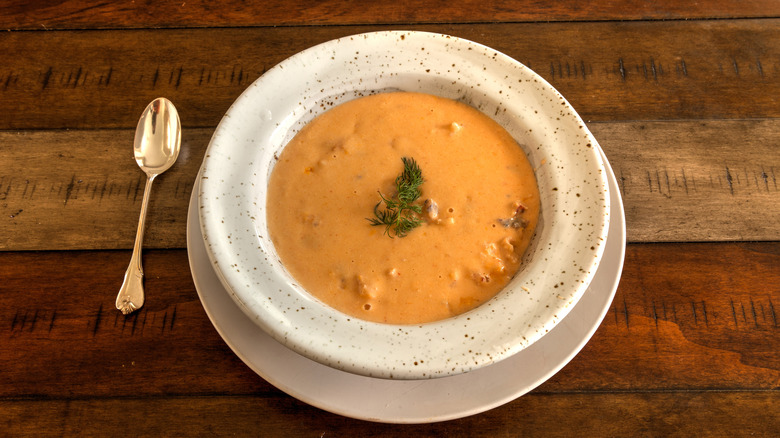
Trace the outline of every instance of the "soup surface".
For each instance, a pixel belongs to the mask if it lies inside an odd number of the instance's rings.
[[[430,322],[460,314],[482,304],[499,292],[517,271],[537,223],[539,211],[539,196],[533,170],[521,148],[504,129],[484,114],[463,103],[426,94],[399,92],[364,97],[336,106],[311,121],[284,148],[270,176],[267,210],[269,232],[279,257],[291,276],[314,297],[342,312],[362,319],[385,323],[408,324]],[[423,179],[420,197],[412,203],[420,212],[408,212],[410,219],[420,223],[401,238],[392,227],[371,224],[388,206],[381,196],[392,202],[398,198],[396,180],[412,158],[419,167]]]

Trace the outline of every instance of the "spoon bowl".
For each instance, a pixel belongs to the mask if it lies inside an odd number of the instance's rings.
[[[147,181],[145,187],[136,237],[130,264],[125,274],[123,283],[116,299],[116,308],[126,315],[142,307],[145,300],[143,285],[143,270],[141,260],[141,252],[147,208],[153,179],[167,170],[174,164],[178,157],[180,149],[180,138],[181,132],[180,121],[177,110],[169,100],[164,98],[158,98],[151,102],[142,113],[136,129],[134,144],[134,155],[136,163],[147,174]]]
[[[147,175],[158,175],[169,169],[176,162],[180,149],[180,120],[176,109],[170,101],[164,98],[158,98],[151,102],[142,114],[136,129],[134,144],[134,155],[136,163]]]

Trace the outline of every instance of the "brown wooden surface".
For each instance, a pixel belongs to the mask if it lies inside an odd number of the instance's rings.
[[[766,414],[776,410],[777,393],[763,391],[725,392],[690,391],[686,392],[654,392],[570,394],[530,394],[512,403],[482,414],[454,421],[419,425],[379,425],[367,421],[348,420],[306,405],[288,397],[283,398],[250,396],[172,397],[145,398],[52,400],[0,402],[0,411],[8,414],[0,423],[10,424],[7,429],[11,434],[42,436],[125,436],[130,423],[134,433],[143,436],[212,436],[217,435],[301,437],[354,436],[365,437],[408,436],[477,436],[500,437],[534,436],[555,437],[588,436],[698,436],[775,436],[780,424],[779,417]],[[108,421],[121,411],[122,421]]]
[[[483,0],[467,0],[456,2],[422,2],[411,0],[379,0],[368,3],[360,0],[326,0],[322,1],[302,0],[250,2],[232,0],[216,3],[212,1],[148,2],[100,2],[77,0],[28,2],[24,0],[9,0],[0,5],[0,29],[24,29],[41,30],[79,28],[214,27],[420,23],[437,22],[485,22],[618,20],[771,17],[780,15],[780,4],[771,0],[727,1],[711,0],[692,2],[681,2],[674,0],[645,1],[605,0],[584,4],[577,0],[566,0],[554,2]]]
[[[0,73],[0,436],[198,436],[776,436],[780,426],[780,247],[780,3],[771,0],[678,2],[674,1],[520,2],[377,2],[371,7],[356,1],[222,2],[26,2],[11,0],[0,7]],[[349,419],[311,407],[279,391],[251,371],[222,340],[206,316],[191,277],[185,242],[186,212],[194,178],[213,130],[230,103],[256,78],[282,60],[314,44],[354,33],[401,28],[449,33],[488,45],[530,66],[566,96],[592,130],[616,172],[626,211],[628,244],[622,280],[616,296],[594,337],[570,364],[530,394],[477,416],[427,425],[385,425]],[[173,99],[185,125],[182,155],[174,168],[155,181],[144,252],[148,301],[140,311],[125,318],[112,305],[129,259],[143,188],[143,176],[130,157],[133,129],[142,108],[158,95]]]
[[[13,103],[13,111],[7,111],[0,121],[0,130],[17,130],[69,128],[134,128],[141,109],[152,99],[164,94],[177,104],[185,127],[214,127],[235,98],[262,73],[298,51],[329,40],[361,32],[403,28],[446,33],[476,41],[492,47],[524,63],[545,78],[569,100],[586,122],[596,121],[779,117],[780,67],[780,18],[733,20],[542,23],[444,24],[389,26],[333,26],[254,28],[26,32],[0,32],[0,47],[11,48],[0,53],[0,99]]]

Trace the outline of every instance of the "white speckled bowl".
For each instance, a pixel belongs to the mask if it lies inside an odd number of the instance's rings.
[[[466,40],[439,34],[403,31],[360,34],[328,42],[298,53],[271,69],[251,85],[229,109],[213,135],[201,171],[199,208],[202,232],[211,261],[222,283],[244,312],[275,339],[304,356],[337,369],[373,377],[400,379],[426,379],[466,372],[504,359],[532,344],[560,322],[587,289],[601,258],[609,223],[609,195],[605,170],[593,136],[568,102],[542,78],[518,62],[490,48]],[[516,138],[535,168],[541,196],[541,216],[535,237],[519,273],[497,297],[469,312],[443,321],[418,325],[392,325],[368,322],[347,316],[322,303],[296,284],[279,260],[268,236],[265,210],[267,182],[277,154],[305,123],[331,106],[359,96],[389,90],[418,91],[464,101],[494,118]]]

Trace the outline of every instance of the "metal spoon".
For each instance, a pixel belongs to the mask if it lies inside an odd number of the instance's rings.
[[[180,148],[180,121],[177,111],[172,103],[164,98],[158,98],[151,102],[146,108],[142,114],[136,129],[134,144],[134,156],[137,163],[147,176],[137,233],[130,264],[125,274],[123,283],[116,300],[116,308],[126,315],[142,307],[144,303],[143,274],[141,259],[141,251],[147,207],[152,184],[154,178],[169,169],[177,159]]]

